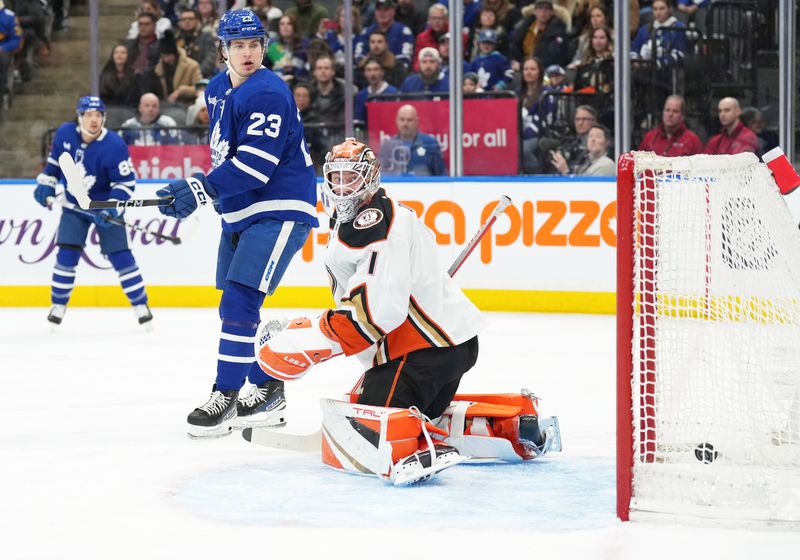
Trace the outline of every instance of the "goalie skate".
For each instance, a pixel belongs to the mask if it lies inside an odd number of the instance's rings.
[[[276,428],[286,426],[285,412],[286,406],[283,383],[282,381],[269,380],[257,386],[252,386],[249,392],[244,396],[239,398],[236,406],[237,414],[234,425],[234,429],[257,428]]]
[[[434,455],[435,459],[432,463],[432,454],[430,450],[421,451],[402,459],[393,465],[390,475],[392,483],[396,486],[405,486],[425,482],[435,474],[443,470],[466,460],[468,458],[463,456],[453,447],[436,442],[434,446]]]

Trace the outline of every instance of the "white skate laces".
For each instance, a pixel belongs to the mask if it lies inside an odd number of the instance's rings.
[[[203,405],[197,408],[211,415],[219,414],[230,404],[231,398],[224,395],[221,391],[216,390],[211,393],[209,400]]]

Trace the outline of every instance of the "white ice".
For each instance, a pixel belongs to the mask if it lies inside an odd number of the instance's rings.
[[[374,479],[344,475],[322,467],[318,455],[275,450],[249,444],[238,435],[210,441],[190,441],[185,434],[185,416],[206,400],[211,386],[217,350],[218,318],[213,309],[155,309],[155,331],[142,332],[130,309],[70,308],[61,327],[52,334],[43,309],[0,309],[0,419],[0,558],[9,560],[41,558],[76,559],[314,558],[427,558],[742,559],[800,559],[800,531],[747,530],[680,524],[621,523],[615,518],[614,317],[602,316],[489,313],[490,327],[482,336],[479,362],[461,383],[463,392],[511,392],[526,387],[543,397],[542,412],[560,417],[565,452],[522,465],[456,466],[427,485],[396,489]],[[361,373],[357,362],[340,358],[317,367],[305,378],[287,386],[289,431],[310,432],[319,426],[318,398],[341,396]]]

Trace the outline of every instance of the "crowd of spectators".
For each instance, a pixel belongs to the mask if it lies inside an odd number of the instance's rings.
[[[603,157],[613,153],[614,31],[612,0],[465,0],[461,37],[463,41],[463,91],[469,96],[514,95],[519,103],[520,173],[592,173],[609,168]],[[762,152],[775,143],[758,108],[742,107],[736,99],[721,95],[719,114],[720,134],[708,140],[715,130],[690,130],[680,74],[687,57],[691,55],[692,43],[705,32],[711,0],[630,0],[630,41],[636,145],[667,155],[745,149]],[[204,110],[201,90],[206,81],[225,68],[219,58],[216,30],[219,19],[217,0],[141,0],[126,37],[113,47],[100,76],[100,96],[116,110],[111,126],[135,122],[140,129],[160,120],[142,112],[158,99],[160,116],[169,117],[178,126],[202,124]],[[403,122],[418,122],[408,116],[415,100],[449,93],[449,14],[447,0],[353,0],[354,118],[358,132],[369,130],[367,103],[381,97],[415,94],[403,108]],[[282,0],[277,7],[272,0],[227,0],[227,9],[250,8],[264,23],[270,34],[263,62],[290,85],[304,121],[309,148],[316,162],[344,133],[345,71],[344,5],[332,12],[317,0]],[[445,174],[444,165],[401,165],[404,156],[395,146],[388,167],[415,174]],[[137,142],[158,142],[160,135],[143,138],[141,132],[125,136]],[[761,127],[759,134],[747,127]]]

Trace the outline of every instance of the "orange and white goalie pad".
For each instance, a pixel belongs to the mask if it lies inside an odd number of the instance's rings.
[[[289,320],[282,316],[263,322],[255,340],[255,354],[259,365],[263,371],[272,377],[286,381],[296,380],[305,375],[312,366],[344,353],[334,334],[329,330],[323,314],[321,318],[313,319],[302,317]]]
[[[458,394],[436,423],[438,427],[448,432],[448,436],[441,440],[475,460],[499,460],[514,462],[533,459],[551,451],[561,451],[561,436],[557,417],[541,418],[538,411],[538,398],[524,390],[519,394]]]
[[[398,486],[422,482],[437,473],[466,459],[454,448],[432,439],[429,432],[434,431],[443,436],[444,432],[427,422],[416,409],[403,409],[354,404],[332,399],[321,399],[321,406],[323,414],[322,439],[322,460],[324,464],[335,469],[361,475],[375,476]]]

